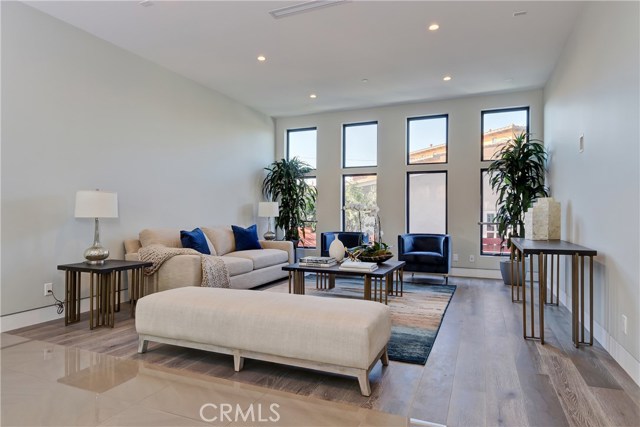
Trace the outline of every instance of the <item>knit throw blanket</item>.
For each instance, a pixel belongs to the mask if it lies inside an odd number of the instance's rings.
[[[206,255],[200,253],[195,250],[186,248],[172,248],[159,245],[150,245],[139,249],[138,253],[141,261],[154,263],[151,267],[145,268],[145,275],[149,276],[155,273],[166,260],[178,255],[197,255],[201,257],[202,277],[201,287],[206,287],[229,288],[229,275],[225,264],[218,256]]]

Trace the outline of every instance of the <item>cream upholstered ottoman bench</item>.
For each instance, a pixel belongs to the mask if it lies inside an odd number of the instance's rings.
[[[146,353],[148,342],[152,341],[234,355],[234,371],[241,371],[245,357],[358,377],[362,395],[370,396],[369,372],[380,358],[384,366],[388,365],[387,349],[391,328],[389,308],[383,304],[370,301],[319,297],[262,291],[193,287],[184,287],[147,295],[137,302],[135,323],[139,338],[139,353]]]

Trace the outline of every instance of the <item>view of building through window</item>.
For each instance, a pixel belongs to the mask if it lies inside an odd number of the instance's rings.
[[[408,164],[447,163],[447,153],[448,115],[440,115],[438,116],[419,117],[407,119]]]
[[[352,167],[373,167],[377,166],[377,122],[369,122],[365,123],[348,124],[343,126],[343,142],[344,146],[343,153],[343,167],[347,168]]]
[[[481,173],[482,177],[482,184],[481,192],[482,196],[481,207],[481,222],[486,223],[491,223],[495,221],[497,195],[492,189],[489,183],[489,175],[484,169]],[[497,226],[493,224],[481,224],[481,255],[501,255],[502,240],[497,231]]]
[[[373,241],[376,218],[377,198],[377,175],[373,174],[367,175],[343,175],[343,231],[359,231],[366,232],[369,236],[369,242]]]
[[[490,161],[493,157],[514,135],[518,135],[524,132],[528,132],[529,122],[529,107],[524,107],[520,108],[482,111],[482,161]]]
[[[316,225],[317,227],[316,209],[315,205],[306,210],[306,220],[304,228],[304,234],[302,228],[298,231],[301,239],[300,246],[307,248],[316,248],[317,243],[316,236]],[[305,178],[305,182],[316,189],[317,182],[315,177],[309,177]]]
[[[309,164],[312,169],[316,169],[317,165],[316,158],[317,132],[317,128],[307,128],[303,129],[291,129],[287,130],[287,159],[290,160],[296,157],[300,160]]]
[[[447,230],[447,173],[443,171],[441,172],[429,172],[419,173],[411,172],[407,174],[408,195],[407,200],[408,206],[407,210],[408,214],[408,233],[436,233],[445,234]]]

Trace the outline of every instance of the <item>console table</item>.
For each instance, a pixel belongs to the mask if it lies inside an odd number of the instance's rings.
[[[511,238],[511,252],[512,268],[518,268],[519,273],[514,275],[512,269],[512,278],[515,278],[518,296],[522,285],[523,323],[523,334],[525,339],[539,339],[544,345],[544,306],[547,302],[547,279],[548,267],[547,256],[551,254],[551,303],[553,303],[553,256],[557,255],[557,266],[558,272],[556,276],[557,283],[559,283],[560,256],[570,256],[572,268],[571,277],[572,331],[573,344],[577,347],[581,344],[593,345],[593,257],[597,255],[597,251],[592,249],[561,240],[532,240],[521,238]],[[589,317],[590,327],[589,341],[585,341],[585,257],[589,257]],[[534,255],[538,255],[538,272],[539,276],[538,303],[539,336],[535,336],[535,313],[534,282],[533,277]],[[530,328],[531,334],[527,335],[527,315],[525,261],[527,255],[530,260]],[[514,294],[513,279],[512,281],[512,299]]]
[[[131,303],[131,316],[135,314],[135,302],[144,295],[144,279],[143,268],[152,266],[151,262],[115,260],[107,260],[101,265],[92,265],[84,262],[57,266],[58,270],[65,271],[65,325],[80,321],[80,309],[81,277],[82,273],[88,273],[90,277],[89,290],[90,298],[89,323],[90,329],[100,326],[109,326],[113,328],[115,323],[115,312],[120,310],[120,294],[123,271],[131,271],[131,281],[129,290]]]

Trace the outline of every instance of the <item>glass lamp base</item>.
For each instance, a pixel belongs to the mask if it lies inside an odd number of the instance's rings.
[[[267,231],[263,236],[265,240],[275,240],[276,236],[274,232],[272,231]]]
[[[84,251],[84,256],[86,259],[85,263],[92,265],[102,265],[109,256],[109,250],[99,245],[99,242],[96,246],[95,242],[93,246]]]

